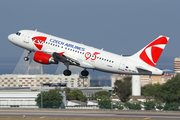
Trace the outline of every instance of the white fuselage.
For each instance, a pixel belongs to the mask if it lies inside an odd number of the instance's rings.
[[[145,63],[139,61],[130,57],[123,57],[123,56],[112,53],[102,50],[98,49],[82,44],[81,44],[67,40],[57,37],[43,33],[37,31],[27,30],[23,30],[19,31],[20,35],[14,34],[9,35],[8,38],[12,43],[20,47],[34,52],[36,51],[40,51],[51,55],[55,52],[57,53],[61,53],[69,59],[71,59],[79,62],[80,63],[79,67],[107,72],[111,73],[124,74],[145,74],[149,75],[153,74],[155,75],[159,75],[163,74],[163,71],[159,69]],[[39,41],[34,38],[38,38],[42,39],[39,37],[46,37],[46,40],[42,42],[41,40]],[[138,70],[140,69],[144,70],[142,71]]]

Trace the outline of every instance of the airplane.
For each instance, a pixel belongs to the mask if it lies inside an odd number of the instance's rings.
[[[86,69],[91,69],[104,72],[118,74],[141,75],[163,75],[164,73],[163,71],[155,67],[156,64],[168,41],[169,41],[169,37],[162,36],[162,35],[157,38],[149,44],[140,50],[136,53],[130,56],[125,56],[116,54],[92,47],[64,39],[40,32],[36,30],[21,30],[16,33],[10,34],[8,37],[9,41],[17,46],[27,50],[28,52],[27,56],[23,60],[28,61],[31,52],[35,52],[33,58],[36,62],[47,65],[52,64],[57,64],[61,62],[68,68],[62,73],[66,76],[71,76],[71,71],[68,66],[72,65],[77,66],[85,69],[81,71],[81,75],[86,77],[90,74]]]

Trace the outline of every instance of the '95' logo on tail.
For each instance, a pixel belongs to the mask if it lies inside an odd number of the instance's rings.
[[[43,46],[43,42],[45,42],[47,38],[48,37],[38,36],[37,37],[33,37],[32,40],[33,41],[35,46],[40,50],[41,50]]]
[[[140,55],[140,58],[145,62],[150,65],[154,67],[158,60],[164,48],[168,41],[166,37],[161,37],[159,38],[158,38],[154,41],[151,43],[146,47],[145,48]]]

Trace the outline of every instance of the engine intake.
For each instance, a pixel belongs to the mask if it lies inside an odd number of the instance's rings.
[[[33,57],[34,61],[35,61],[42,64],[58,64],[58,61],[54,60],[53,56],[50,55],[39,51],[36,51],[34,54],[34,59]]]

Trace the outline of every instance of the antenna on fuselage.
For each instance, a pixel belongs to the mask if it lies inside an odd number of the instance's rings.
[[[35,33],[37,30],[36,28]]]

